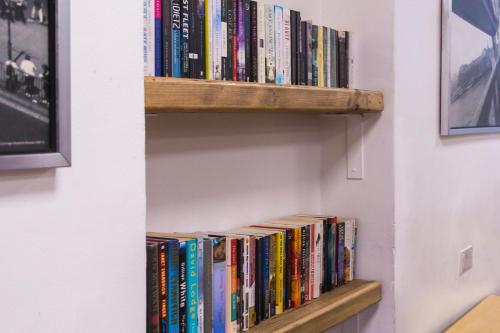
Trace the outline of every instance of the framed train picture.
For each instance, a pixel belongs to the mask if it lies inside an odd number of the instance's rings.
[[[0,0],[0,170],[64,167],[71,165],[70,103],[69,26],[69,0]]]
[[[500,14],[500,0],[443,0],[442,57],[441,102],[441,135],[453,135],[490,132],[500,132],[500,30],[499,26]]]

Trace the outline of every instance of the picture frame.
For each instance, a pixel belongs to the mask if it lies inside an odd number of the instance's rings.
[[[44,0],[40,1],[32,0],[5,0],[4,4],[12,5],[9,1],[23,2],[27,4],[22,10],[31,14],[31,18],[26,19],[26,14],[11,8],[7,8],[7,19],[3,16],[5,12],[0,13],[3,23],[8,25],[8,58],[3,64],[4,76],[0,90],[0,120],[3,112],[2,107],[14,109],[19,108],[20,112],[10,112],[10,119],[15,119],[13,115],[22,113],[30,115],[30,122],[17,120],[17,127],[11,126],[7,120],[0,124],[0,132],[4,131],[4,137],[0,136],[0,170],[14,170],[65,167],[71,166],[71,133],[70,42],[70,1],[62,0]],[[24,60],[32,60],[28,52],[12,46],[13,31],[17,31],[18,38],[28,38],[33,35],[42,36],[39,40],[30,43],[34,48],[45,49],[43,41],[47,32],[48,53],[47,58],[49,63],[39,66],[34,61],[24,63],[25,70],[14,61],[17,52],[17,58],[23,52]],[[33,133],[33,138],[37,135],[42,136],[41,140],[15,142],[8,139],[9,131],[15,136],[19,133]],[[43,67],[44,74],[49,73],[44,77],[40,74],[40,80],[45,80],[40,83],[34,70],[32,75],[35,79],[27,79],[29,70],[36,68],[38,72],[42,71],[37,67]],[[43,130],[33,131],[33,119],[38,119],[43,124]],[[5,47],[5,35],[0,41],[0,49]],[[44,107],[47,111],[46,115],[36,111]],[[39,28],[34,32],[25,30],[30,28],[31,23],[31,29]],[[17,30],[12,29],[14,24],[18,24]],[[33,84],[33,80],[37,80],[38,85]],[[44,58],[44,53],[38,58]],[[40,143],[40,149],[35,145]],[[7,96],[3,101],[2,95]],[[0,54],[5,54],[5,49]],[[14,72],[11,67],[16,67]],[[12,82],[6,82],[13,78]]]
[[[500,0],[442,0],[442,27],[441,118],[440,132],[441,136],[484,133],[500,132],[500,30],[499,26],[500,10]]]

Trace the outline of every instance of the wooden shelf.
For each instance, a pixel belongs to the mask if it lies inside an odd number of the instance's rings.
[[[266,113],[271,112],[287,112],[341,114],[377,113],[383,111],[384,107],[383,93],[376,91],[368,91],[349,89],[336,89],[301,86],[283,86],[271,84],[263,84],[222,81],[213,81],[186,79],[152,77],[145,77],[145,103],[146,113],[198,112],[202,113],[211,112],[235,112],[239,113],[252,112]]]
[[[269,333],[267,332],[289,333],[322,332],[340,323],[381,300],[381,285],[377,282],[372,282],[356,280],[346,285],[329,293],[324,294],[319,298],[304,305],[299,308],[290,310],[263,322],[248,331],[250,333]]]

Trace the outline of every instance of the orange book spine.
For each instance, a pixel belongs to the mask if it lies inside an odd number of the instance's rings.
[[[292,274],[292,307],[299,307],[301,304],[301,259],[302,255],[301,250],[302,252],[301,245],[301,229],[296,227],[293,231],[293,243]]]

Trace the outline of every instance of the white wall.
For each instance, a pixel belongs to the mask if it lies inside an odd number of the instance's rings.
[[[322,116],[322,203],[325,213],[356,216],[359,220],[360,226],[358,246],[358,260],[356,268],[358,277],[382,281],[383,289],[383,299],[379,304],[360,314],[357,319],[351,320],[338,332],[349,333],[360,332],[387,333],[394,332],[394,273],[393,269],[394,223],[394,140],[393,136],[394,126],[393,120],[394,114],[394,65],[393,60],[394,2],[386,0],[365,1],[323,0],[323,22],[338,28],[352,31],[351,52],[354,57],[353,86],[357,88],[379,90],[383,91],[385,100],[385,110],[381,116],[365,116],[364,125],[365,176],[364,180],[347,180],[346,127],[345,119],[329,116]]]
[[[440,1],[430,0],[415,1],[396,1],[396,116],[395,120],[396,174],[396,319],[398,332],[413,333],[440,332],[472,306],[491,293],[500,292],[500,263],[497,258],[500,251],[500,207],[496,201],[500,196],[500,136],[496,134],[447,138],[439,137],[440,69]],[[459,251],[469,245],[474,245],[474,269],[462,277],[458,276]]]
[[[0,173],[0,332],[12,333],[48,332],[53,333],[126,332],[135,333],[143,331],[145,319],[145,276],[144,232],[145,226],[144,131],[141,38],[141,6],[139,1],[128,2],[87,0],[83,1],[72,1],[72,101],[73,167],[66,169]]]

